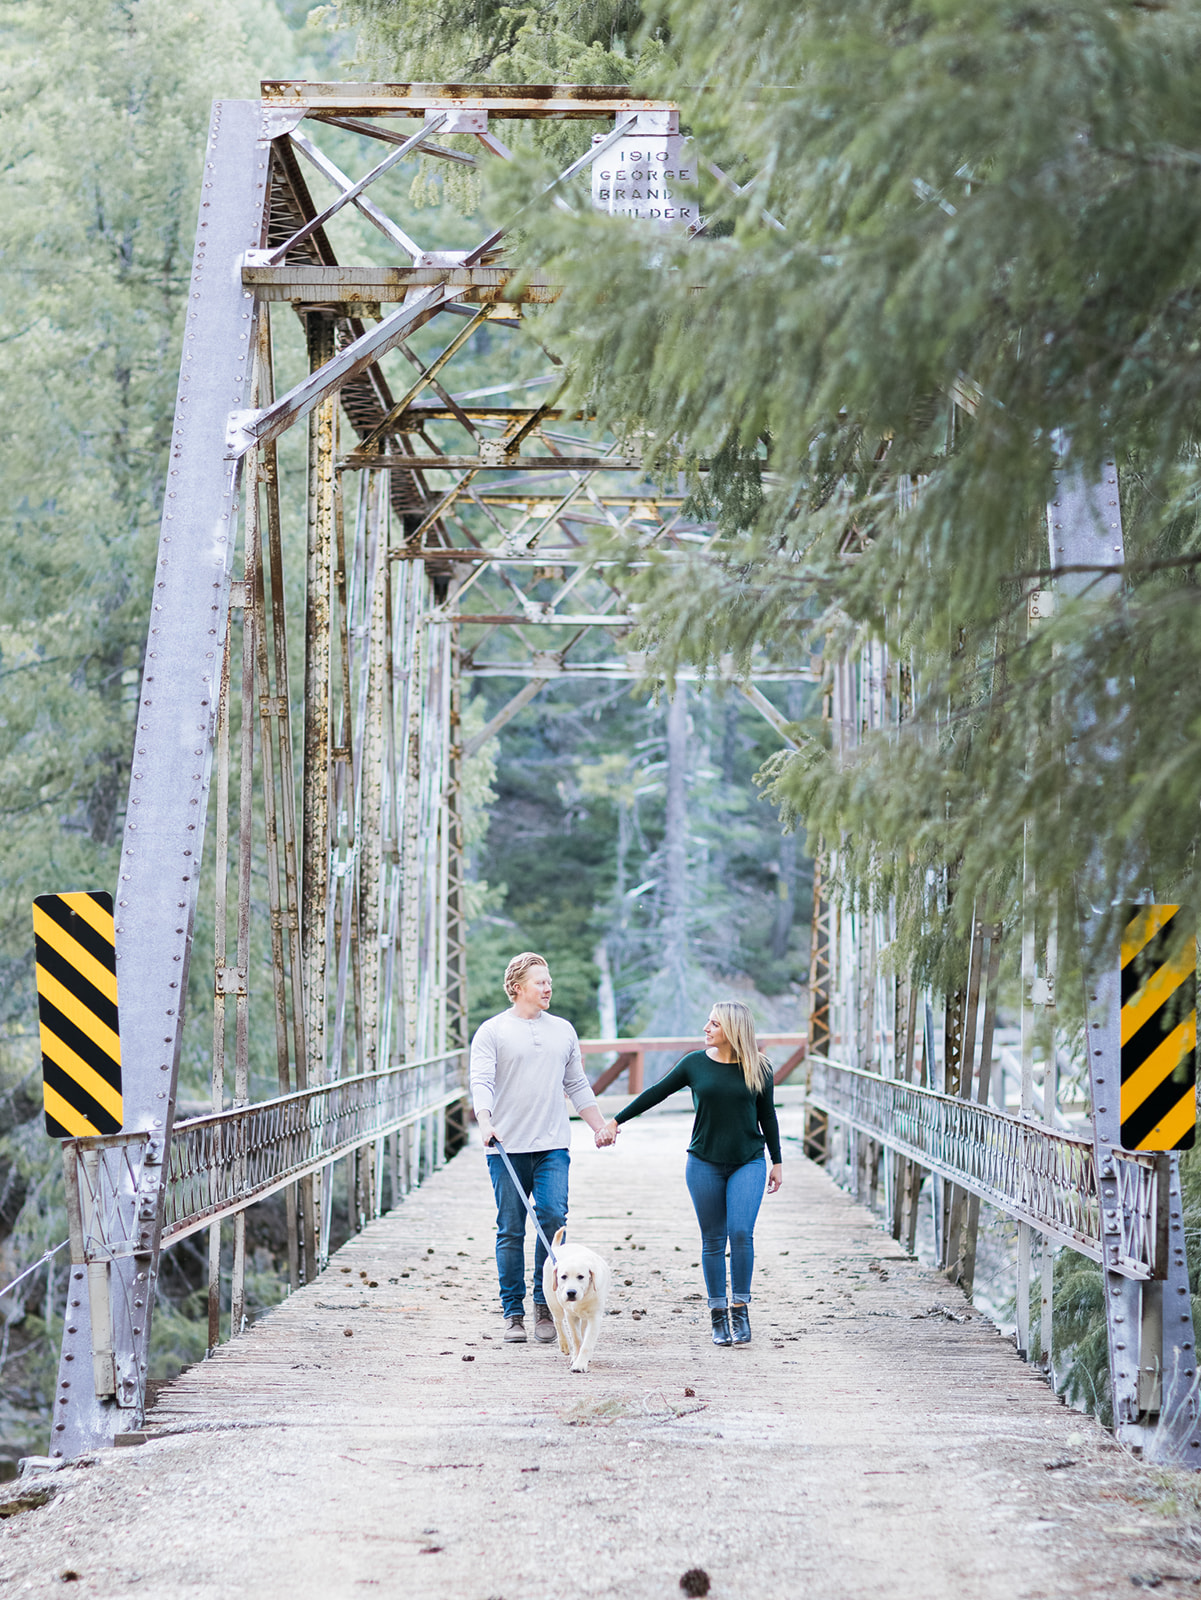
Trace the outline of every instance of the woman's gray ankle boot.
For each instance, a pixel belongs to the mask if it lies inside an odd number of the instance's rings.
[[[747,1304],[735,1304],[730,1309],[730,1315],[732,1330],[732,1342],[736,1344],[746,1344],[751,1342],[751,1331]]]
[[[718,1346],[729,1346],[733,1342],[731,1332],[729,1314],[726,1308],[711,1308],[712,1335],[713,1343]]]

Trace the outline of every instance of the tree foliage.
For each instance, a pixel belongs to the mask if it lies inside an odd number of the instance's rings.
[[[360,65],[411,81],[543,83],[624,83],[633,71],[659,57],[657,30],[647,30],[643,6],[636,0],[480,0],[348,0],[341,0],[335,15],[359,29]]]
[[[977,895],[1012,906],[1025,829],[1042,888],[1067,888],[1100,851],[1111,892],[1151,882],[1159,898],[1199,902],[1194,844],[1201,749],[1194,634],[1197,467],[1197,248],[1201,20],[1191,8],[1042,4],[714,4],[667,0],[646,24],[672,43],[640,85],[679,99],[700,148],[744,187],[703,178],[704,236],[689,239],[587,212],[540,215],[535,244],[570,288],[556,307],[556,336],[574,357],[577,389],[617,431],[645,430],[664,473],[678,458],[714,464],[696,483],[724,534],[698,563],[657,563],[635,583],[660,667],[759,648],[783,657],[881,635],[912,672],[914,706],[906,726],[837,762],[815,730],[801,753],[776,764],[773,794],[830,837],[850,839],[846,859],[854,886],[887,895],[907,882],[923,908],[927,865],[958,862],[961,920]],[[1065,605],[1051,624],[1028,636],[1022,598],[1048,564],[1045,515],[1058,467],[1093,477],[1112,458],[1122,475],[1128,573],[1120,596]],[[502,216],[549,168],[502,172],[493,193]]]
[[[192,7],[161,0],[107,0],[67,12],[46,0],[9,0],[0,25],[0,470],[6,489],[0,510],[0,1087],[7,1088],[38,1061],[30,900],[42,891],[111,886],[115,879],[154,554],[173,409],[180,336],[210,100],[216,94],[254,94],[262,67],[289,60],[288,32],[272,0],[214,0]],[[0,1234],[6,1265],[25,1266],[66,1234],[58,1150],[41,1132],[40,1094],[25,1084],[0,1102]],[[61,1327],[62,1256],[5,1300],[0,1352],[4,1383],[0,1438],[19,1449],[40,1448]]]

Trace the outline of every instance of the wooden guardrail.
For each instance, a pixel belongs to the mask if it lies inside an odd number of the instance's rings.
[[[645,1056],[648,1052],[669,1051],[681,1054],[701,1046],[702,1042],[698,1037],[640,1037],[631,1038],[579,1040],[583,1055],[616,1053],[617,1059],[602,1071],[591,1086],[596,1094],[605,1093],[623,1074],[627,1076],[628,1091],[632,1094],[640,1093],[644,1087]],[[773,1069],[774,1082],[778,1085],[784,1082],[804,1059],[807,1051],[807,1034],[795,1033],[764,1033],[759,1035],[759,1047],[765,1051],[773,1047],[783,1047],[789,1051],[787,1058]]]

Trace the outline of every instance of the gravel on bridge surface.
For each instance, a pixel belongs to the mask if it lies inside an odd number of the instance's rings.
[[[503,1344],[492,1251],[493,1207],[478,1140],[397,1209],[346,1244],[320,1279],[162,1391],[142,1447],[115,1449],[53,1475],[49,1503],[0,1521],[0,1594],[58,1594],[68,1572],[82,1594],[221,1600],[241,1596],[313,1600],[372,1593],[430,1600],[564,1600],[568,1597],[678,1598],[684,1572],[703,1568],[715,1600],[906,1600],[1128,1595],[1139,1586],[1192,1595],[1201,1576],[1195,1477],[1144,1467],[1056,1397],[945,1281],[906,1258],[872,1218],[799,1155],[799,1112],[785,1111],[785,1188],[760,1211],[751,1347],[714,1349],[700,1283],[698,1235],[682,1180],[688,1118],[651,1115],[624,1129],[616,1149],[597,1152],[578,1128],[572,1178],[572,1236],[599,1249],[613,1266],[616,1289],[590,1373],[574,1376],[555,1346]]]

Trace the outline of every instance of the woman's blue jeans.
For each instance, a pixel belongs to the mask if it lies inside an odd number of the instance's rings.
[[[740,1166],[710,1163],[690,1153],[686,1163],[686,1182],[696,1213],[702,1237],[702,1268],[710,1309],[727,1307],[726,1248],[728,1239],[730,1256],[730,1286],[734,1303],[749,1303],[754,1261],[753,1230],[766,1185],[766,1164],[762,1156]]]
[[[503,1316],[524,1316],[525,1278],[525,1241],[528,1213],[499,1155],[489,1153],[487,1163],[497,1205],[496,1255]],[[567,1222],[569,1153],[565,1147],[540,1152],[508,1153],[526,1194],[531,1196],[540,1225],[549,1240]],[[547,1253],[540,1238],[536,1239],[534,1262],[534,1303],[543,1304],[542,1272]]]

